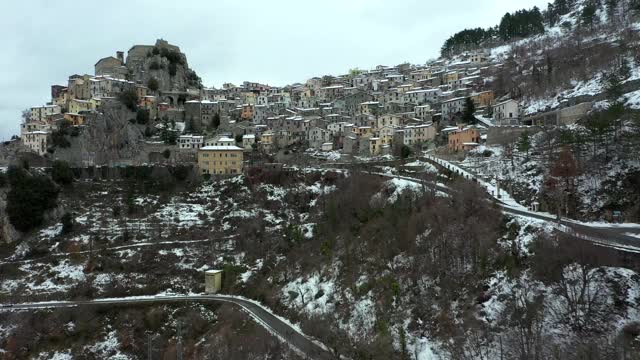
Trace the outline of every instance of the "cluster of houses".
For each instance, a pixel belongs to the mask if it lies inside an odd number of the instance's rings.
[[[202,89],[199,98],[185,101],[183,119],[192,131],[179,137],[178,146],[184,150],[204,149],[211,152],[210,143],[222,136],[235,141],[234,145],[246,152],[259,151],[269,153],[298,144],[321,151],[332,151],[361,156],[374,156],[399,153],[404,146],[417,149],[441,136],[449,151],[456,152],[470,150],[486,139],[486,129],[491,126],[520,124],[521,112],[519,103],[511,99],[498,99],[488,87],[486,79],[493,76],[502,64],[491,62],[483,52],[467,54],[455,61],[436,61],[420,66],[402,64],[394,67],[380,66],[368,71],[353,71],[346,75],[318,77],[284,87],[275,87],[257,83],[245,82],[240,85],[226,84],[220,89]],[[469,101],[473,102],[478,121],[465,122],[462,116]],[[216,114],[221,122],[219,134],[208,140],[205,129],[211,128]]]
[[[176,146],[179,151],[194,152],[203,174],[234,174],[242,170],[243,153],[256,151],[270,153],[296,144],[319,151],[332,151],[361,156],[374,156],[400,153],[403,146],[418,149],[439,137],[450,152],[465,151],[479,145],[486,137],[487,127],[520,124],[522,116],[519,102],[508,98],[497,99],[487,85],[502,65],[491,60],[483,51],[464,54],[454,60],[436,60],[423,65],[402,64],[394,67],[380,66],[368,71],[355,70],[346,75],[315,77],[306,82],[279,87],[250,82],[239,85],[225,84],[220,88],[184,89],[180,91],[151,91],[133,68],[142,66],[144,56],[154,47],[137,45],[129,50],[126,64],[123,51],[114,56],[101,59],[95,64],[95,75],[72,75],[65,86],[55,85],[51,87],[51,104],[32,108],[22,125],[21,136],[24,145],[41,156],[47,152],[51,135],[62,119],[74,126],[87,126],[92,113],[100,112],[105,103],[117,100],[118,94],[128,90],[136,90],[139,108],[147,109],[156,127],[176,132]],[[462,116],[471,101],[476,115],[472,123]],[[155,46],[174,47],[161,39]]]

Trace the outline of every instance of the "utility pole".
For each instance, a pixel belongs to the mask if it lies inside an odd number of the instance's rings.
[[[152,360],[152,336],[150,333],[148,336],[148,360]]]
[[[89,253],[89,259],[91,263],[93,260],[93,236],[90,237],[90,241],[89,248],[90,246]]]
[[[182,338],[181,331],[181,324],[179,321],[177,324],[177,342],[176,351],[177,355],[176,359],[179,360],[183,360]]]

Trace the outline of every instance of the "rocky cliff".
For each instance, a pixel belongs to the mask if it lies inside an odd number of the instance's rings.
[[[0,243],[12,243],[20,238],[21,234],[11,225],[6,209],[7,200],[6,198],[8,189],[2,189],[0,192]]]
[[[152,79],[157,80],[158,90],[162,92],[184,92],[188,89],[194,89],[202,87],[201,80],[193,70],[189,68],[186,56],[178,47],[170,44],[160,38],[154,46],[142,45],[137,45],[131,48],[128,55],[126,65],[130,72],[133,80],[148,85]]]
[[[142,147],[143,131],[141,127],[133,124],[128,120],[135,118],[135,114],[129,111],[119,103],[113,103],[105,107],[102,113],[94,114],[90,120],[90,126],[85,126],[77,136],[66,136],[72,146],[65,148],[56,148],[53,158],[64,160],[76,165],[93,165],[112,164],[135,158],[139,155]]]

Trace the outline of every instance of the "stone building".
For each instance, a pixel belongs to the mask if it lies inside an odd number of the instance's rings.
[[[117,78],[122,79],[126,78],[128,71],[124,64],[124,52],[118,51],[115,57],[111,56],[100,59],[94,66],[96,76],[101,76],[108,75]]]
[[[90,80],[91,76],[89,75],[73,75],[69,77],[67,89],[68,89],[68,99],[78,99],[87,100],[91,98]]]

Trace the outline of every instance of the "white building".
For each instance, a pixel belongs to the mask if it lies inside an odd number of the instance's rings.
[[[442,106],[441,112],[442,114],[442,118],[451,118],[455,114],[463,111],[465,106],[466,98],[462,97],[454,98],[449,100],[443,101]]]
[[[519,104],[516,100],[510,99],[503,102],[499,103],[494,106],[494,116],[496,125],[514,125],[518,124],[520,111]]]
[[[32,131],[22,134],[21,138],[23,145],[42,156],[46,153],[49,133],[45,131]]]
[[[246,150],[253,150],[253,144],[257,143],[256,142],[256,136],[252,134],[246,134],[248,135],[243,135],[243,148]]]
[[[204,143],[204,138],[203,136],[195,135],[181,135],[178,139],[178,145],[180,149],[198,149],[202,147]]]
[[[324,143],[331,141],[331,132],[325,129],[318,127],[312,127],[307,133],[307,138],[310,147],[316,148],[320,148]]]
[[[61,113],[61,107],[57,105],[44,105],[46,106],[32,107],[30,110],[30,120],[35,121],[46,121],[49,116]]]
[[[431,120],[432,110],[430,105],[419,105],[421,106],[416,106],[414,109],[414,113],[416,117],[422,120]]]
[[[410,126],[406,126],[403,130],[404,130],[404,137],[403,141],[405,145],[410,146],[416,144],[421,144],[434,139],[436,135],[436,130],[434,125],[432,123],[428,124]]]
[[[228,137],[223,135],[224,136],[218,136],[208,140],[205,142],[205,146],[235,146],[236,143],[234,139]]]
[[[404,98],[405,102],[414,103],[412,104],[422,105],[428,103],[435,103],[440,95],[442,91],[439,89],[421,89],[415,90],[408,91],[404,93]]]

